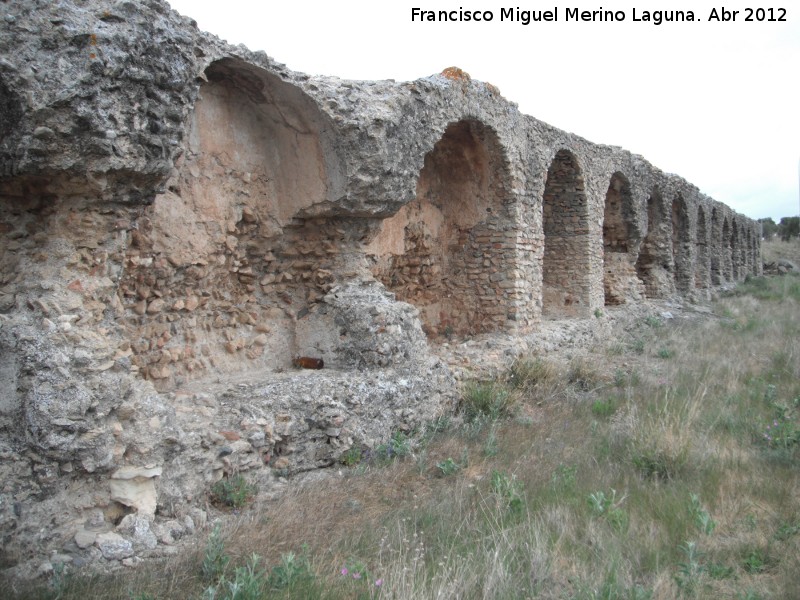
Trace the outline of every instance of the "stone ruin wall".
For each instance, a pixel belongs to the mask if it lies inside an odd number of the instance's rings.
[[[48,571],[40,557],[54,553],[76,567],[95,560],[127,561],[174,552],[174,540],[202,526],[204,497],[214,480],[243,471],[268,492],[284,475],[332,465],[352,446],[369,447],[453,409],[458,389],[449,367],[431,350],[444,340],[490,334],[521,340],[535,336],[541,319],[586,318],[599,308],[679,295],[690,301],[707,301],[715,290],[761,272],[759,225],[624,149],[597,145],[522,114],[495,89],[456,69],[412,82],[353,82],[292,72],[263,54],[221,43],[159,1],[50,3],[30,0],[3,5],[5,26],[0,35],[0,479],[0,566],[28,574]],[[295,371],[291,359],[302,355],[323,358],[323,371]]]

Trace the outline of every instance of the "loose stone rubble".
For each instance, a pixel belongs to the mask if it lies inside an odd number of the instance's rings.
[[[412,82],[355,82],[294,72],[268,57],[205,34],[161,0],[16,1],[2,4],[0,36],[0,493],[0,568],[21,577],[48,574],[59,563],[75,568],[91,563],[134,565],[143,557],[174,554],[176,541],[205,527],[208,490],[220,478],[242,472],[269,495],[284,476],[333,465],[352,446],[370,447],[455,409],[459,379],[488,372],[517,355],[605,334],[597,309],[674,296],[691,301],[706,301],[716,289],[760,272],[760,225],[621,148],[597,145],[522,114],[494,88],[455,68]],[[325,369],[299,372],[291,367],[296,356],[324,359]]]

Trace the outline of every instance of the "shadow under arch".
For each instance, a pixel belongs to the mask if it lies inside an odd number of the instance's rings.
[[[130,239],[127,267],[121,285],[136,367],[162,390],[186,380],[201,379],[209,372],[222,373],[256,369],[279,370],[289,367],[294,356],[304,351],[305,343],[298,335],[300,318],[311,311],[330,287],[333,256],[326,248],[335,244],[323,219],[313,222],[313,216],[330,210],[344,190],[344,168],[335,151],[332,136],[335,129],[311,98],[298,88],[263,69],[232,57],[209,64],[187,124],[184,152],[166,188],[143,213]]]
[[[424,165],[419,174],[415,199],[382,222],[381,228],[367,250],[373,261],[372,274],[401,299],[419,308],[424,329],[429,337],[458,335],[465,336],[508,329],[515,301],[516,239],[505,236],[513,224],[509,209],[511,185],[505,152],[495,131],[478,120],[467,118],[449,123],[441,137],[424,157]]]
[[[636,263],[637,272],[645,287],[645,295],[649,298],[658,298],[665,297],[671,290],[672,269],[673,267],[669,237],[670,233],[669,222],[665,213],[665,207],[663,198],[658,188],[653,188],[647,202],[647,232],[640,247],[639,253]]]
[[[577,157],[568,149],[561,149],[554,156],[548,170],[542,202],[542,219],[544,239],[544,249],[542,267],[542,315],[555,318],[587,315],[590,308],[591,280],[589,264],[590,258],[590,236],[589,213],[583,173]]]
[[[640,233],[636,223],[636,217],[630,183],[626,176],[618,171],[612,175],[605,198],[603,226],[603,277],[605,305],[619,305],[631,300],[641,299],[644,294],[644,285],[638,276],[635,264],[640,241]]]

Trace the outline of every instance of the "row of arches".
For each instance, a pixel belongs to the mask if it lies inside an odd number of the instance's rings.
[[[540,319],[589,316],[596,308],[679,292],[688,295],[741,277],[755,268],[758,238],[723,208],[653,186],[648,198],[621,167],[605,179],[587,171],[579,149],[556,147],[541,173],[522,182],[497,131],[476,117],[451,121],[421,158],[411,201],[385,197],[383,206],[401,206],[396,210],[372,210],[368,191],[350,189],[354,158],[339,154],[334,123],[305,92],[258,68],[225,58],[209,67],[188,127],[185,152],[167,189],[144,214],[130,240],[121,288],[136,365],[148,378],[175,381],[174,375],[193,377],[207,369],[235,370],[257,365],[272,369],[285,369],[295,355],[316,355],[335,365],[338,347],[352,346],[348,324],[315,311],[336,282],[367,275],[416,308],[428,338],[533,330]],[[386,337],[393,329],[377,315],[374,329]]]
[[[617,305],[646,298],[659,298],[673,294],[704,297],[712,287],[741,279],[748,273],[757,272],[758,252],[753,232],[720,207],[690,201],[678,191],[668,203],[659,188],[654,186],[645,203],[635,199],[629,179],[618,170],[609,179],[602,210],[602,246],[592,222],[592,212],[583,170],[575,153],[564,148],[556,152],[547,170],[540,206],[541,248],[533,253],[541,278],[530,285],[531,318],[585,316],[600,305]],[[401,299],[419,306],[428,333],[475,334],[509,327],[503,316],[511,300],[500,287],[505,281],[507,291],[515,287],[506,275],[518,271],[517,256],[513,251],[514,237],[502,233],[525,225],[513,220],[514,197],[508,194],[507,173],[501,154],[501,147],[494,132],[477,121],[466,120],[451,124],[427,157],[420,175],[415,200],[386,222],[378,238],[374,274]],[[390,240],[394,246],[380,248],[380,239]],[[597,265],[602,264],[602,289],[599,284]],[[539,228],[535,213],[531,227]]]

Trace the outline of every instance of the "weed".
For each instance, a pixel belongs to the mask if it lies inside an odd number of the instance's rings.
[[[411,440],[403,431],[396,431],[387,443],[379,445],[375,450],[375,458],[381,463],[388,463],[397,458],[402,458],[411,454]]]
[[[442,476],[448,476],[452,475],[456,473],[461,469],[461,465],[457,464],[451,457],[436,463],[436,466]]]
[[[751,549],[746,555],[743,560],[742,563],[743,568],[749,573],[761,573],[767,569],[767,555],[762,549]]]
[[[489,431],[483,448],[483,452],[486,457],[492,457],[497,455],[499,450],[498,440],[497,436],[496,427],[492,426]]]
[[[205,549],[204,556],[201,566],[201,573],[205,581],[215,581],[224,575],[230,560],[225,551],[225,547],[221,535],[221,526],[216,524],[210,535]]]
[[[642,339],[635,339],[630,345],[630,351],[635,354],[641,355],[644,354],[645,348],[645,341]]]
[[[565,465],[561,464],[554,472],[551,477],[551,484],[554,489],[564,491],[570,490],[574,489],[576,483],[577,465]]]
[[[687,460],[685,455],[674,456],[655,448],[652,448],[640,453],[634,453],[632,456],[632,463],[645,478],[652,479],[669,480],[673,478],[681,471]]]
[[[626,511],[620,507],[626,498],[624,496],[617,501],[616,490],[611,489],[611,494],[607,495],[602,491],[598,491],[590,494],[587,499],[592,512],[596,516],[605,518],[610,525],[618,531],[622,531],[627,527],[628,521],[628,517]]]
[[[207,598],[215,600],[259,600],[263,597],[266,580],[266,572],[259,567],[260,558],[257,554],[253,554],[245,565],[235,569],[233,579],[229,581],[224,576],[215,588],[206,589]]]
[[[711,535],[716,527],[716,523],[711,517],[710,513],[703,507],[698,495],[692,493],[690,496],[690,501],[689,510],[690,516],[696,528],[702,533],[706,535]]]
[[[599,376],[594,366],[588,360],[582,359],[575,359],[570,364],[567,374],[567,379],[570,384],[582,391],[586,392],[594,388],[599,381]]]
[[[466,385],[462,398],[462,408],[467,422],[471,423],[484,417],[494,421],[509,413],[513,402],[508,389],[498,382],[471,382]]]
[[[667,348],[663,347],[659,349],[657,354],[659,358],[664,359],[672,359],[675,355],[675,351]]]
[[[357,465],[361,462],[362,458],[362,452],[361,448],[357,446],[352,446],[354,447],[349,448],[346,452],[342,454],[340,461],[342,464],[348,467],[352,467]]]
[[[596,308],[594,311],[594,316],[599,319],[600,318],[603,316],[603,312],[600,308]]]
[[[431,437],[445,432],[449,430],[452,424],[451,416],[445,415],[441,415],[432,421],[428,422],[425,427],[425,432],[426,436]]]
[[[515,475],[509,475],[497,470],[493,470],[491,476],[490,489],[497,499],[498,503],[511,513],[516,514],[521,513],[524,507],[524,502],[523,491],[521,483],[517,480]]]
[[[507,373],[506,380],[511,387],[516,388],[530,389],[539,384],[551,381],[555,375],[553,367],[541,359],[517,358],[512,365]]]
[[[644,323],[648,326],[654,329],[658,329],[664,326],[663,322],[660,318],[650,315],[652,316],[648,316],[644,319]]]
[[[779,541],[785,541],[796,535],[800,532],[800,524],[782,524],[779,528],[775,534],[775,539]]]
[[[680,588],[690,594],[693,593],[701,575],[704,569],[700,562],[700,555],[695,541],[688,541],[678,548],[685,556],[684,562],[679,563],[676,578],[676,582]]]
[[[626,376],[625,372],[621,369],[616,369],[614,375],[614,385],[619,388],[623,388],[626,383]]]
[[[292,552],[286,553],[282,555],[280,564],[274,567],[271,572],[267,583],[270,588],[274,590],[279,590],[292,587],[312,580],[314,576],[308,557],[308,547],[304,545],[302,554],[298,555]]]
[[[604,400],[597,400],[593,402],[591,410],[593,415],[604,418],[609,417],[616,411],[616,401],[612,398]]]
[[[619,356],[623,355],[626,349],[625,345],[621,343],[617,342],[611,344],[608,348],[608,353],[613,356]]]
[[[771,448],[788,449],[800,442],[800,428],[793,421],[773,419],[772,423],[767,425],[762,437],[767,446]]]
[[[241,508],[255,494],[256,488],[248,483],[242,475],[237,474],[233,476],[224,478],[218,481],[211,488],[212,502],[233,508]]]
[[[735,574],[735,569],[732,567],[727,565],[716,563],[709,563],[704,568],[705,572],[713,579],[718,580],[733,578]]]

